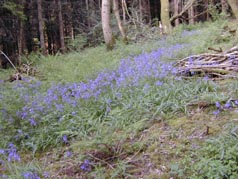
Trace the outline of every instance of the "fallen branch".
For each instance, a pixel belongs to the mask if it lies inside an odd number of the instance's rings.
[[[178,75],[187,76],[187,77],[196,75],[203,76],[209,76],[215,78],[237,78],[238,76],[237,74],[238,70],[238,46],[236,46],[226,51],[222,52],[222,49],[216,50],[218,49],[210,48],[210,49],[220,53],[206,53],[198,55],[192,55],[178,61],[175,65],[178,69]]]
[[[4,52],[0,50],[0,52],[3,56],[4,54],[4,56],[9,62],[13,67],[15,70],[15,71],[19,73],[19,72],[16,67],[13,63]]]

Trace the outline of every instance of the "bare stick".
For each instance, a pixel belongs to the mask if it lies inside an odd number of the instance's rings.
[[[18,73],[19,73],[19,72],[15,66],[12,62],[4,52],[0,50],[1,54],[5,55],[4,56],[9,62]]]

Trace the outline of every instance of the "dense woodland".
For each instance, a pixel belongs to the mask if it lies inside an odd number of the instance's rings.
[[[24,0],[0,0],[0,50],[13,60],[18,56],[27,55],[33,52],[39,52],[45,55],[50,54],[55,54],[59,52],[63,53],[74,50],[83,49],[90,46],[95,46],[105,41],[108,48],[112,48],[116,38],[122,38],[127,43],[130,39],[127,34],[131,29],[138,30],[143,26],[149,26],[158,27],[157,30],[164,34],[169,33],[172,27],[183,23],[192,24],[209,20],[214,20],[221,16],[232,16],[238,18],[238,2],[235,0],[152,0],[97,0],[32,0],[28,1]]]

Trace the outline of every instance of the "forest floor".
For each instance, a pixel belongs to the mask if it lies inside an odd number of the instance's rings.
[[[234,29],[238,30],[238,25],[224,20],[191,26],[181,26],[175,29],[171,35],[162,37],[157,34],[150,34],[136,43],[125,45],[118,41],[116,47],[113,51],[106,51],[104,46],[101,46],[67,54],[45,57],[38,54],[31,55],[28,59],[33,63],[37,73],[32,76],[24,75],[22,81],[5,82],[13,70],[0,70],[0,169],[0,178],[19,179],[55,178],[64,179],[102,179],[117,178],[166,179],[238,178],[238,130],[238,83],[236,79],[215,79],[211,76],[198,76],[194,75],[184,78],[178,74],[174,63],[188,56],[207,52],[212,53],[209,48],[226,50],[238,44],[238,36],[233,33]]]

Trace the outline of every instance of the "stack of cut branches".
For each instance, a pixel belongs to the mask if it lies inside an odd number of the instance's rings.
[[[178,75],[180,75],[186,78],[194,76],[201,76],[205,77],[205,76],[216,79],[233,78],[237,78],[238,76],[237,71],[238,73],[238,46],[236,46],[224,52],[223,53],[221,49],[219,53],[208,53],[197,55],[193,55],[180,60],[175,64],[178,69]],[[217,52],[220,50],[216,50]]]

